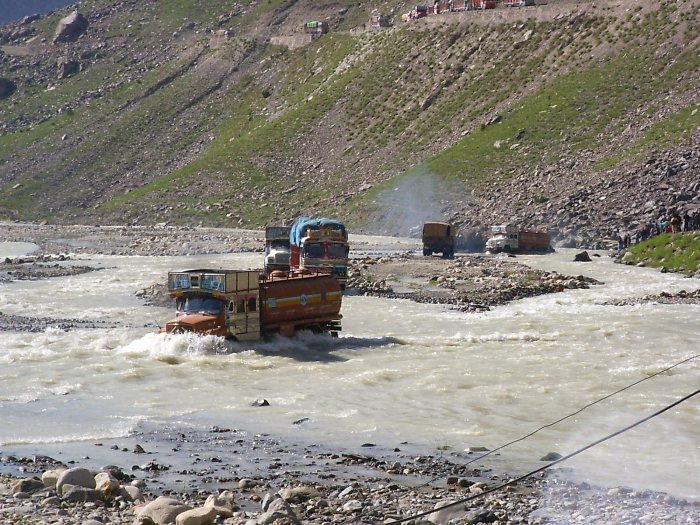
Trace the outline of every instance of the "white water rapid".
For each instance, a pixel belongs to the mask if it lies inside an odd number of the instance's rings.
[[[481,446],[492,449],[562,417],[607,394],[698,353],[700,305],[667,305],[605,306],[604,301],[700,287],[700,280],[615,264],[605,255],[588,263],[573,263],[571,250],[550,255],[518,257],[534,267],[573,275],[584,274],[605,282],[602,286],[526,299],[479,314],[457,313],[443,307],[367,297],[344,298],[342,337],[306,336],[252,345],[224,344],[215,338],[159,335],[156,326],[172,316],[170,310],[144,306],[134,292],[163,280],[168,270],[198,267],[259,268],[259,254],[218,255],[191,257],[127,257],[95,256],[65,263],[100,266],[101,271],[43,281],[0,284],[0,313],[29,316],[108,321],[104,328],[0,333],[0,453],[47,450],[52,446],[125,437],[142,422],[198,426],[231,425],[251,431],[324,443],[357,446],[370,441],[390,448],[409,441],[430,453]],[[668,412],[563,464],[573,479],[665,491],[681,497],[700,499],[700,398],[696,397]],[[540,457],[551,451],[566,454],[647,416],[700,387],[700,358],[653,378],[500,452],[497,460],[523,469],[541,466]],[[271,406],[254,408],[252,401],[265,398]],[[0,257],[18,246],[0,246]]]

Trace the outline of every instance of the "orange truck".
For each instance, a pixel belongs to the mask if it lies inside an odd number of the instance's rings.
[[[176,318],[166,323],[163,333],[196,333],[202,335],[215,335],[238,341],[256,341],[275,334],[290,336],[301,329],[317,333],[329,333],[336,337],[341,329],[341,313],[342,293],[339,282],[328,272],[313,272],[308,270],[288,272],[277,270],[267,274],[258,270],[195,269],[168,273],[168,293],[176,299],[177,311]]]
[[[347,271],[349,254],[348,233],[344,224],[337,219],[300,217],[291,225],[289,238],[290,250],[290,269],[326,270],[332,273],[344,290],[347,280]]]

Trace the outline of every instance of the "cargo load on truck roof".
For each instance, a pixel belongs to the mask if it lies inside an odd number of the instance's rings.
[[[309,21],[304,23],[304,29],[305,33],[316,34],[324,34],[329,32],[329,26],[327,22],[323,21]]]
[[[308,236],[310,232],[315,231],[322,230],[330,236],[347,241],[347,232],[344,224],[336,219],[322,218],[317,218],[301,217],[295,221],[290,230],[290,242],[292,245],[299,246],[303,239]]]

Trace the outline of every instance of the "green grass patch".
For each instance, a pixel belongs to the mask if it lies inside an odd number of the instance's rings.
[[[225,173],[232,186],[239,186],[245,191],[257,186],[264,187],[277,184],[284,184],[285,174],[267,173],[251,162],[256,155],[264,155],[274,149],[278,154],[285,151],[289,143],[298,132],[311,127],[339,98],[354,74],[352,68],[336,73],[338,63],[355,48],[355,41],[346,35],[327,35],[319,40],[318,48],[312,48],[323,67],[309,78],[307,68],[302,68],[295,77],[288,80],[289,85],[304,78],[303,86],[295,90],[291,88],[285,91],[284,108],[276,118],[271,118],[262,111],[267,99],[263,96],[264,87],[256,84],[251,78],[243,79],[229,102],[230,112],[223,120],[216,133],[216,138],[198,159],[184,167],[124,195],[116,197],[104,206],[109,210],[146,198],[150,200],[157,199],[157,193],[167,193],[172,186],[187,184],[208,173]],[[258,203],[242,199],[239,210],[252,223],[269,219],[270,211],[260,207]],[[333,190],[327,189],[320,192],[319,199]],[[214,194],[215,199],[226,195]],[[301,54],[310,52],[304,49]]]
[[[657,268],[664,268],[690,275],[695,274],[700,267],[700,231],[682,233],[667,233],[655,236],[646,241],[630,246],[623,258],[624,263],[635,264],[642,263],[646,266]]]

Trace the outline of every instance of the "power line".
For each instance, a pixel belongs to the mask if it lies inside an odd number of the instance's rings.
[[[579,414],[589,408],[620,393],[648,380],[665,373],[674,368],[700,357],[700,354],[694,355],[667,367],[655,373],[634,382],[626,386],[608,394],[594,401],[583,406],[577,410],[552,422],[548,423],[521,437],[508,442],[464,463],[464,467],[471,464],[495,453],[509,446],[527,439],[545,429],[555,425]],[[437,476],[419,486],[426,486],[440,479],[443,476]]]
[[[484,496],[501,490],[508,486],[515,484],[529,477],[544,471],[577,455],[636,427],[666,412],[700,393],[700,388],[669,405],[619,430],[583,447],[546,465],[521,476],[475,495],[447,504],[437,508],[394,521],[388,522],[388,524],[393,525],[416,519],[450,507],[465,503]]]
[[[475,458],[465,463],[465,466],[469,465],[513,444],[520,442],[534,435],[542,430],[546,429],[574,416],[579,414],[592,406],[610,398],[643,382],[650,379],[667,372],[672,369],[699,357],[700,354],[689,357],[686,359],[628,385],[604,396],[557,420],[544,425],[533,431],[521,437],[506,443]]]

